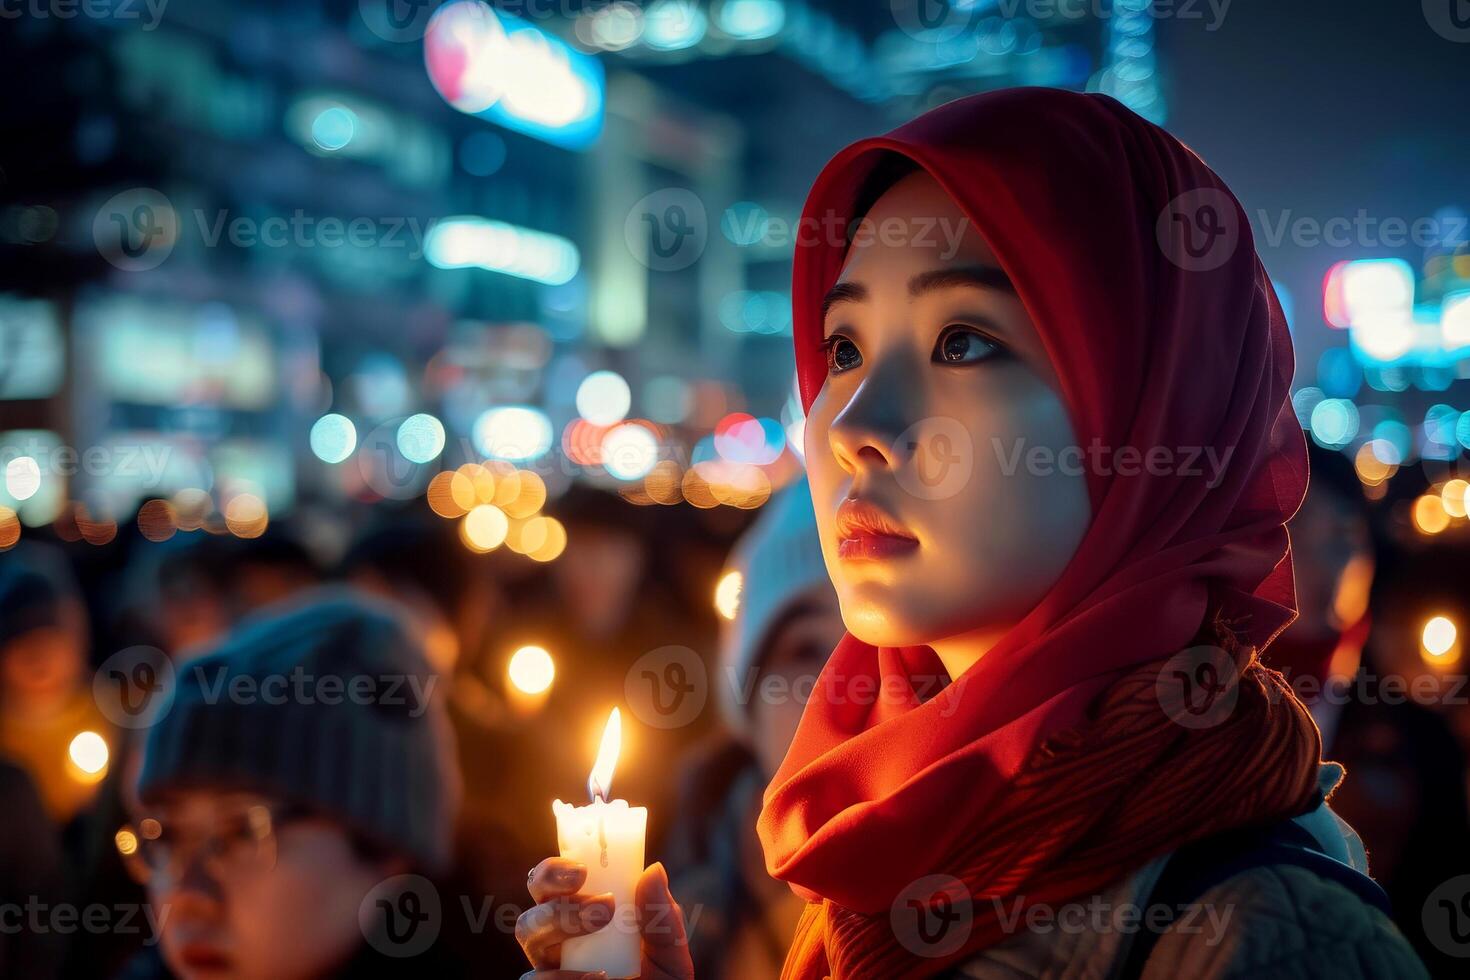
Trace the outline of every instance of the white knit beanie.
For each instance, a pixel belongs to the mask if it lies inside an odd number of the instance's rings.
[[[741,579],[735,618],[722,624],[718,686],[720,707],[727,723],[737,735],[747,735],[750,723],[748,705],[754,679],[749,675],[761,665],[771,629],[792,604],[819,589],[831,596],[832,586],[823,560],[808,483],[804,476],[775,495],[733,549],[722,577],[736,571]]]

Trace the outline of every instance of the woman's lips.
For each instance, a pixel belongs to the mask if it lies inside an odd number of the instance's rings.
[[[222,950],[211,944],[200,942],[192,942],[184,945],[179,952],[179,957],[189,968],[208,972],[227,969],[231,961]]]
[[[837,510],[838,556],[844,560],[868,561],[880,560],[905,554],[917,548],[918,538],[880,508],[870,502],[849,498]]]

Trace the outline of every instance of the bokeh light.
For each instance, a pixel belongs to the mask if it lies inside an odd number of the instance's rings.
[[[604,434],[601,444],[601,454],[602,464],[609,474],[620,480],[630,481],[641,478],[650,472],[658,461],[659,446],[653,432],[643,425],[632,421],[614,426]]]
[[[1431,657],[1438,658],[1445,657],[1454,647],[1458,638],[1458,631],[1454,622],[1446,616],[1440,615],[1431,618],[1424,624],[1421,640],[1424,651]]]
[[[555,673],[555,664],[550,654],[543,646],[527,645],[519,648],[513,653],[508,666],[508,673],[511,683],[519,690],[528,694],[539,694],[548,690],[554,681]]]
[[[530,406],[516,405],[489,408],[477,418],[473,426],[473,440],[476,449],[487,457],[515,462],[532,460],[544,456],[554,442],[554,428],[545,412]]]
[[[109,759],[108,745],[101,735],[94,731],[86,730],[75,735],[68,746],[68,757],[81,773],[89,777],[100,777],[106,770]]]
[[[509,526],[508,518],[500,508],[490,504],[479,504],[470,510],[461,524],[462,538],[472,550],[482,553],[492,551],[504,543]]]
[[[608,370],[592,372],[580,384],[575,395],[575,404],[581,417],[594,425],[609,426],[621,421],[626,417],[631,405],[631,392],[627,381],[618,373]]]
[[[356,428],[352,421],[343,415],[333,413],[322,416],[312,426],[309,438],[311,450],[318,459],[330,464],[340,463],[349,458],[356,447],[357,439]]]
[[[743,586],[743,574],[737,570],[732,570],[725,573],[716,584],[714,601],[716,609],[725,620],[734,620],[738,612]]]
[[[436,417],[423,413],[410,416],[401,423],[397,431],[396,440],[399,451],[408,461],[418,464],[426,464],[437,458],[444,449],[446,436],[443,425]]]
[[[5,478],[6,492],[16,501],[24,501],[30,499],[40,489],[41,473],[38,462],[31,456],[17,456],[6,463]]]

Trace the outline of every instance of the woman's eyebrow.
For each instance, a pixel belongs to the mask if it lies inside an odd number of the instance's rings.
[[[966,286],[992,289],[1014,294],[1016,289],[1004,271],[993,265],[936,269],[919,274],[910,279],[908,286],[910,297],[916,297],[934,290],[959,286]]]
[[[822,308],[822,316],[824,320],[832,307],[841,302],[861,302],[868,298],[868,289],[860,283],[848,281],[835,284],[828,292],[824,298]]]

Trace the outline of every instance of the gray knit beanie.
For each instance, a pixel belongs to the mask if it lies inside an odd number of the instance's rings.
[[[224,788],[257,791],[318,810],[339,820],[369,841],[415,860],[424,871],[438,871],[447,864],[461,791],[454,743],[439,691],[419,644],[399,617],[369,606],[361,595],[344,589],[325,589],[243,623],[210,653],[179,667],[171,704],[149,733],[138,788],[145,803],[169,788]]]

